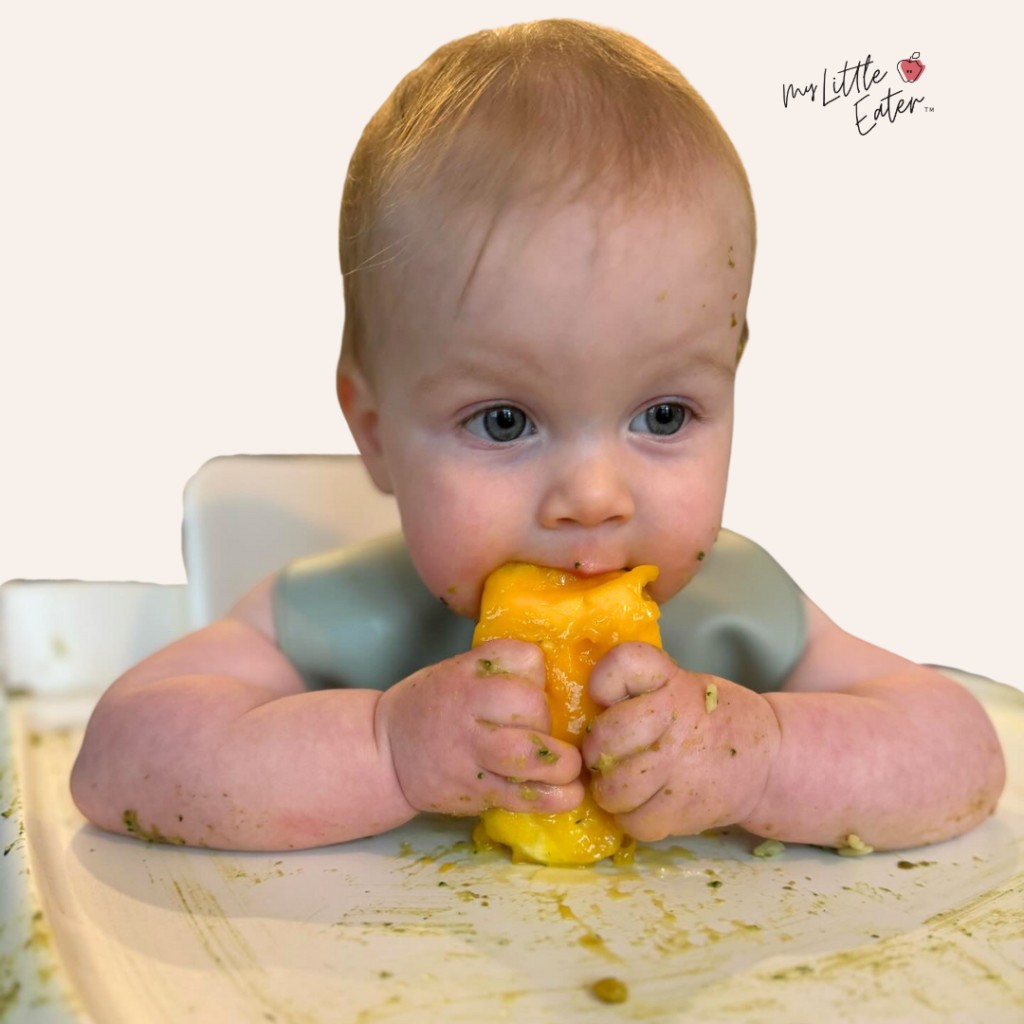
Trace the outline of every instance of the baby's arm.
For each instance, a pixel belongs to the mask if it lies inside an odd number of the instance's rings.
[[[549,735],[550,715],[544,693],[544,656],[538,645],[512,640],[493,640],[413,673],[385,691],[344,689],[309,692],[276,644],[271,601],[273,577],[259,586],[224,618],[158,652],[114,682],[95,709],[71,777],[72,797],[85,816],[104,829],[177,843],[229,849],[280,850],[326,845],[390,830],[426,810],[469,816],[490,807],[550,813],[576,808],[583,797],[578,749]]]
[[[71,793],[82,814],[106,830],[224,849],[285,849],[318,846],[374,834],[400,825],[418,813],[406,800],[394,769],[386,731],[374,725],[380,691],[340,689],[310,692],[275,642],[270,578],[257,587],[224,617],[162,649],[121,676],[103,695],[93,714],[71,776]]]
[[[777,718],[782,739],[763,793],[752,814],[739,824],[759,835],[806,843],[839,846],[851,832],[876,849],[900,848],[944,840],[970,830],[992,813],[1005,784],[1005,763],[997,735],[984,709],[968,691],[933,669],[921,666],[845,633],[805,597],[809,645],[780,692],[765,695]]]

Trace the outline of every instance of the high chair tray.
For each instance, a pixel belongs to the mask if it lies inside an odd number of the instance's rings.
[[[849,859],[815,847],[791,845],[773,860],[751,856],[757,839],[736,828],[642,846],[635,866],[562,869],[512,864],[504,854],[472,852],[470,819],[422,818],[389,834],[322,849],[285,853],[235,853],[153,844],[105,833],[86,823],[69,798],[68,779],[92,702],[27,696],[0,698],[0,811],[0,845],[8,849],[0,864],[0,1018],[4,1023],[92,1021],[102,1024],[181,1021],[274,1024],[524,1021],[698,1021],[702,1022],[901,1021],[1021,1022],[1024,1007],[1024,693],[952,670],[948,672],[983,701],[998,730],[1008,762],[1009,780],[996,814],[967,835],[935,846]],[[625,1002],[600,1003],[589,987],[606,976],[626,983]]]

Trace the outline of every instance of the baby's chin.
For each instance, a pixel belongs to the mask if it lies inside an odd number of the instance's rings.
[[[662,605],[669,601],[685,588],[690,581],[690,578],[682,582],[676,581],[672,584],[664,583],[663,585],[661,580],[655,581],[647,586],[646,590],[648,594],[657,604]]]
[[[669,601],[685,588],[697,575],[700,569],[698,565],[694,567],[681,567],[659,566],[659,575],[657,579],[647,584],[646,591],[651,598],[660,605]]]

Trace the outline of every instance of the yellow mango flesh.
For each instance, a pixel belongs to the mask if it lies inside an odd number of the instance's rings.
[[[480,619],[473,636],[473,647],[495,638],[511,638],[539,644],[545,658],[546,688],[552,723],[551,735],[580,747],[587,726],[600,710],[589,697],[587,686],[592,668],[609,649],[623,642],[642,641],[661,648],[658,604],[643,591],[659,574],[656,566],[646,565],[585,578],[560,570],[524,563],[507,563],[488,576],[482,595]],[[589,864],[617,853],[624,837],[613,818],[594,803],[588,788],[583,804],[572,811],[550,814],[512,812],[496,808],[481,815],[483,830],[491,840],[511,847],[514,859],[547,864]],[[584,767],[584,783],[590,777]]]

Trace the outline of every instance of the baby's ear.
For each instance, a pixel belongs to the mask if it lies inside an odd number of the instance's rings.
[[[376,399],[363,372],[357,367],[339,365],[336,382],[336,387],[339,403],[368,472],[376,487],[385,494],[395,494],[379,439],[378,426],[379,416]]]

